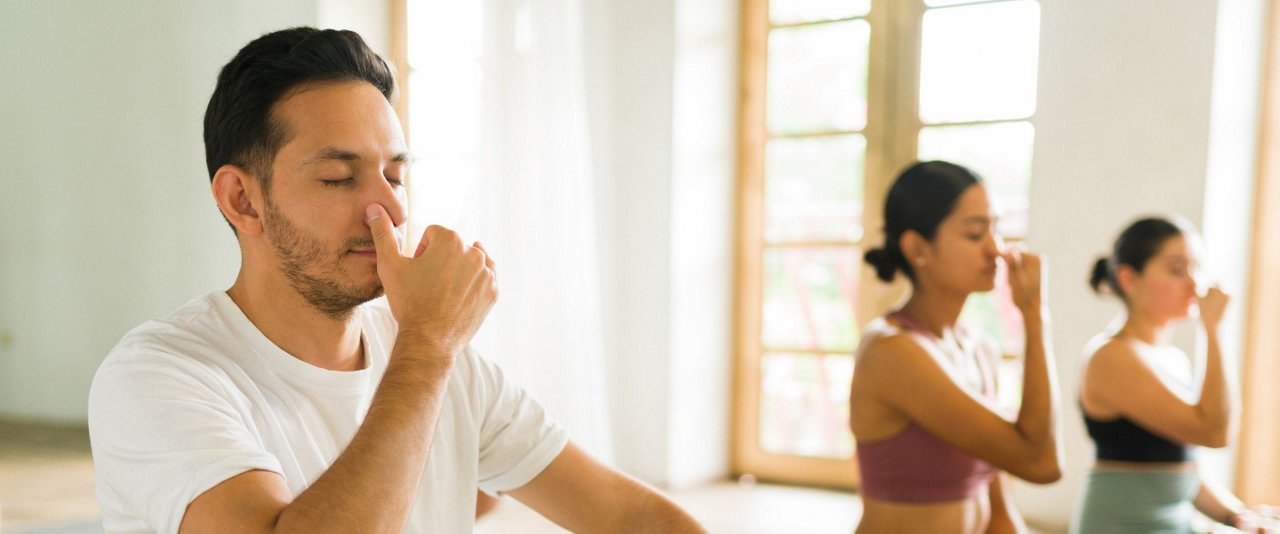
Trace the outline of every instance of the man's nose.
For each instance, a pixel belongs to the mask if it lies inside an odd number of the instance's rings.
[[[382,205],[390,216],[395,227],[401,227],[407,220],[407,211],[402,187],[397,187],[380,176],[376,181],[377,185],[372,192],[372,198],[368,199],[363,205],[375,202]]]

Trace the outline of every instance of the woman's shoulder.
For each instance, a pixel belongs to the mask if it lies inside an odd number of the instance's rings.
[[[1132,369],[1132,365],[1146,365],[1140,352],[1133,342],[1123,338],[1117,337],[1112,332],[1101,332],[1089,340],[1085,345],[1082,351],[1081,362],[1085,372],[1086,376],[1092,373],[1101,373],[1109,375],[1127,369]]]
[[[1140,354],[1138,342],[1115,334],[1109,331],[1104,331],[1093,336],[1084,346],[1085,357],[1103,358],[1121,356],[1136,356]]]
[[[887,340],[906,334],[906,330],[903,326],[892,321],[886,316],[881,316],[873,320],[861,329],[859,345],[856,352],[860,356],[870,351],[879,350]]]
[[[883,361],[892,360],[895,366],[911,361],[915,355],[927,356],[927,352],[916,335],[903,325],[895,322],[889,317],[879,317],[864,327],[860,343],[855,355],[858,367],[878,366]]]

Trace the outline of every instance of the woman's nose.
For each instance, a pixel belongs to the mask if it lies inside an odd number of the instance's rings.
[[[992,232],[987,241],[987,252],[989,256],[996,257],[1002,255],[1006,249],[1004,241],[998,233]]]

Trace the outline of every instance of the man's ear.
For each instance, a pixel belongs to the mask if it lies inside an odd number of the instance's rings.
[[[264,201],[261,189],[261,183],[255,176],[239,166],[228,164],[219,168],[213,178],[211,186],[213,195],[221,212],[231,225],[235,227],[241,236],[261,234],[263,227],[261,215]]]

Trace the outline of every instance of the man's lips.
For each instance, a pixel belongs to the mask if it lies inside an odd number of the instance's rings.
[[[349,252],[358,256],[376,260],[377,255],[375,249],[370,249],[366,250],[353,250]]]

